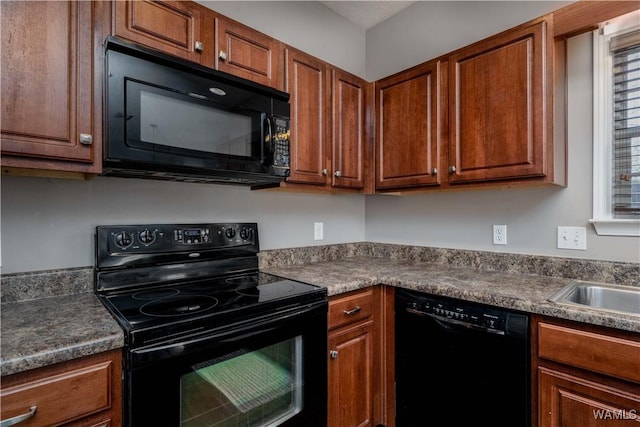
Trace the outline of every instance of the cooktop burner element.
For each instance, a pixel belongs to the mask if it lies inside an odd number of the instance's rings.
[[[143,315],[163,317],[180,316],[195,314],[212,309],[218,304],[218,300],[214,297],[202,295],[196,295],[190,296],[186,296],[166,297],[150,301],[140,307],[140,311]]]
[[[327,289],[260,272],[258,268],[258,232],[256,223],[226,223],[218,224],[104,226],[96,228],[96,293],[125,330],[128,346],[134,348],[172,336],[187,335],[208,329],[221,327],[276,312],[282,307],[325,299]],[[192,235],[211,236],[197,241],[183,237]]]

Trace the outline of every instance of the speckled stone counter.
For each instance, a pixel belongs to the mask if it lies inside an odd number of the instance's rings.
[[[0,339],[0,372],[3,376],[122,347],[124,343],[123,331],[98,299],[93,293],[79,293],[17,302],[3,303],[0,307],[1,334]]]
[[[260,270],[294,279],[327,287],[330,296],[374,285],[382,284],[411,289],[519,310],[632,331],[640,332],[640,317],[572,307],[547,302],[548,297],[574,279],[640,286],[640,264],[450,249],[363,242],[265,251],[260,253]],[[3,275],[1,287],[0,372],[3,376],[121,347],[125,344],[123,331],[93,293],[93,268],[84,268]]]
[[[263,266],[264,271],[273,274],[326,287],[330,296],[374,285],[381,284],[410,289],[518,310],[631,331],[640,332],[640,317],[584,308],[579,308],[546,301],[549,297],[569,283],[573,279],[518,273],[489,271],[466,267],[422,263],[411,260],[404,260],[381,258],[357,257],[349,259],[302,264],[271,266]]]

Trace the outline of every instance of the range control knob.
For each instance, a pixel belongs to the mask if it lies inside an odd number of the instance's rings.
[[[155,234],[151,231],[147,229],[145,229],[145,230],[139,233],[139,238],[142,243],[147,245],[153,243],[155,239]]]
[[[240,230],[240,237],[244,240],[246,240],[250,238],[252,233],[252,229],[244,227]]]
[[[236,230],[233,228],[227,228],[225,231],[225,236],[230,239],[234,238],[236,234]]]
[[[115,235],[115,241],[116,245],[122,248],[126,248],[132,244],[132,236],[126,232],[124,231],[123,231]]]

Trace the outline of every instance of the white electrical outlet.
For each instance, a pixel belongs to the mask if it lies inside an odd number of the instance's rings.
[[[323,240],[323,223],[321,222],[318,222],[314,223],[314,240]]]
[[[557,248],[561,249],[580,250],[587,250],[586,241],[586,227],[559,227],[557,229]]]
[[[496,245],[506,245],[507,243],[507,225],[493,225],[493,244]]]

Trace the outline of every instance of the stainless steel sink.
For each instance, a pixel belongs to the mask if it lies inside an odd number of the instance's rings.
[[[550,297],[549,300],[554,302],[611,311],[640,316],[640,287],[602,284],[575,280]]]

